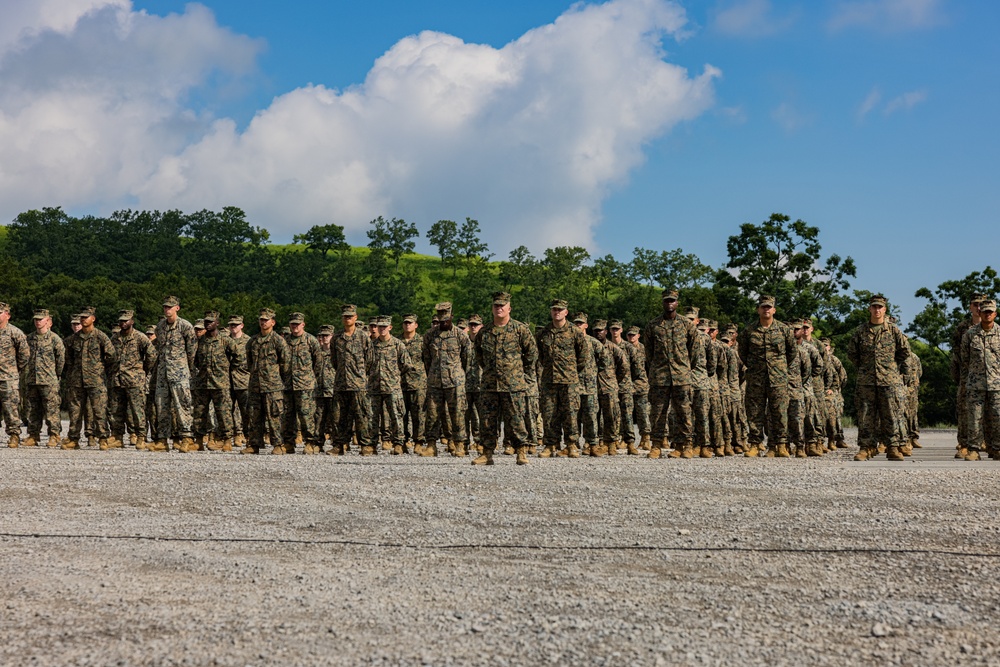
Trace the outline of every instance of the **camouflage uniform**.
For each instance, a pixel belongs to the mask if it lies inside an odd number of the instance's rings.
[[[712,343],[716,351],[716,365],[713,375],[714,384],[712,402],[711,407],[713,411],[712,417],[713,423],[718,431],[718,438],[713,438],[714,453],[720,456],[725,454],[725,445],[733,441],[728,417],[729,411],[729,372],[728,345],[713,337]],[[710,325],[711,329],[718,330],[718,324],[713,320]]]
[[[711,446],[711,410],[710,406],[712,385],[708,373],[710,362],[714,372],[717,361],[708,336],[702,329],[697,329],[701,344],[694,348],[690,361],[691,392],[691,409],[693,425],[693,447],[686,448],[675,445],[675,449],[670,456],[690,458]],[[677,426],[671,424],[672,431]]]
[[[727,329],[722,335],[723,347],[726,369],[724,376],[726,380],[726,385],[723,389],[726,396],[725,403],[729,437],[724,446],[724,454],[728,456],[733,455],[738,447],[742,448],[742,444],[744,436],[740,426],[738,407],[742,402],[742,397],[740,389],[740,367],[739,358],[735,348],[728,344],[734,333],[732,329]]]
[[[466,372],[466,388],[467,406],[466,431],[471,442],[479,443],[481,438],[480,425],[480,412],[479,405],[481,369],[475,359],[475,352],[471,342],[475,338],[470,334],[470,345],[472,357]],[[481,325],[482,321],[477,314],[469,318],[470,328],[474,321]]]
[[[421,356],[427,375],[428,390],[425,413],[427,434],[438,433],[455,443],[456,448],[467,441],[465,430],[465,370],[473,356],[471,343],[467,335],[453,325],[449,330],[439,329],[433,330],[424,336]],[[439,317],[450,312],[451,304],[446,302],[436,305]],[[429,447],[435,447],[433,440]]]
[[[64,372],[65,362],[65,347],[61,338],[50,330],[43,334],[33,331],[26,336],[27,346],[30,352],[23,374],[27,397],[27,410],[28,434],[35,442],[39,441],[43,422],[47,425],[50,446],[58,445],[61,432],[60,401],[60,378]],[[47,309],[35,312],[35,319],[49,316]]]
[[[146,373],[145,384],[145,390],[146,394],[145,403],[145,412],[147,428],[146,439],[151,440],[155,440],[158,427],[158,414],[156,408],[156,396],[155,391],[156,379],[158,372],[158,358],[155,353],[155,336],[156,326],[149,326],[145,333],[146,337],[153,343],[154,359],[150,370]]]
[[[910,351],[908,343],[900,330],[887,321],[880,325],[873,325],[868,321],[857,328],[848,345],[847,355],[857,370],[857,379],[855,403],[857,412],[859,453],[856,459],[865,460],[877,453],[877,442],[884,442],[889,449],[887,456],[892,460],[903,460],[898,448],[904,438],[902,414],[902,383],[900,372],[906,373]],[[872,298],[873,304],[880,300],[885,305],[884,297],[877,296]]]
[[[586,351],[584,358],[584,368],[579,386],[580,398],[580,409],[578,415],[578,421],[584,440],[593,454],[593,448],[598,446],[600,440],[598,430],[598,400],[597,393],[598,371],[598,362],[605,353],[602,343],[592,336],[585,335]],[[578,313],[574,318],[574,324],[583,324],[587,323],[588,316],[584,313]]]
[[[25,334],[17,327],[8,322],[0,331],[0,406],[7,433],[15,444],[19,442],[21,426],[20,403],[20,376],[30,357],[30,352]],[[0,303],[0,310],[10,313],[9,305]]]
[[[919,407],[919,389],[922,372],[922,364],[918,356],[911,351],[909,362],[909,372],[905,378],[906,392],[906,433],[908,442],[912,444],[917,442],[919,438],[919,421],[918,417]]]
[[[646,373],[646,361],[645,346],[640,342],[625,341],[628,347],[633,387],[633,421],[638,429],[643,447],[649,449],[651,430],[649,403],[649,382]],[[638,327],[633,326],[629,330],[628,335],[637,335],[641,332]]]
[[[197,345],[197,340],[192,323],[178,316],[173,325],[163,318],[157,324],[155,345],[158,359],[157,365],[156,396],[158,419],[156,440],[164,441],[171,437],[175,420],[179,429],[178,437],[189,440],[193,434],[193,405],[191,391],[191,379]],[[176,300],[167,298],[163,304],[177,304]]]
[[[249,426],[248,445],[243,451],[247,453],[259,453],[263,447],[265,431],[273,447],[281,447],[284,410],[284,394],[290,371],[290,354],[287,343],[274,327],[267,335],[260,333],[251,337],[246,346],[249,381],[248,420]],[[261,309],[260,318],[274,319],[274,312],[269,309]]]
[[[619,399],[622,385],[629,387],[631,383],[631,374],[628,357],[621,348],[608,339],[602,341],[598,338],[602,353],[598,360],[598,398],[601,414],[601,430],[602,442],[596,453],[597,457],[606,454],[612,455],[616,453],[616,442],[621,432],[621,403]],[[606,321],[598,320],[595,324],[595,333],[599,334],[606,329]]]
[[[955,350],[960,350],[965,333],[975,324],[969,319],[958,324],[951,336],[951,348],[950,373],[957,386],[956,406],[957,428],[957,438],[959,450],[969,450],[969,442],[967,433],[966,400],[966,388],[963,381],[964,371],[959,353],[955,353]],[[978,294],[973,296],[972,303],[978,306],[984,297]],[[965,454],[956,454],[957,458]]]
[[[560,328],[551,323],[536,333],[536,343],[540,370],[539,379],[540,408],[544,427],[543,441],[548,453],[554,453],[560,443],[560,436],[564,436],[571,456],[578,455],[577,446],[579,436],[577,416],[580,408],[579,388],[586,364],[585,359],[588,349],[585,334],[566,319]],[[567,304],[564,300],[554,300],[551,307],[566,310]]]
[[[708,445],[712,452],[701,451],[701,455],[707,458],[710,453],[714,455],[716,448],[721,456],[723,452],[724,434],[722,420],[721,390],[719,379],[720,373],[724,372],[725,368],[721,358],[721,352],[719,346],[711,337],[711,330],[718,325],[711,320],[706,320],[705,340],[706,354],[706,366],[709,386],[708,395],[709,421]]]
[[[290,335],[287,340],[290,364],[289,375],[284,397],[283,444],[285,453],[294,453],[297,433],[301,431],[307,451],[321,447],[322,439],[315,429],[315,392],[317,384],[317,378],[322,372],[324,353],[316,337],[308,332],[303,331],[300,336]],[[291,313],[290,323],[305,322],[302,313]]]
[[[322,352],[321,371],[317,377],[315,430],[317,434],[320,450],[325,443],[328,435],[332,439],[336,429],[337,418],[335,391],[335,369],[332,362],[332,347],[323,348],[321,343]],[[325,325],[320,328],[320,336],[335,334],[334,327],[330,325]]]
[[[793,332],[789,327],[775,319],[769,326],[765,327],[757,320],[748,324],[738,338],[740,358],[746,366],[746,377],[745,404],[749,429],[749,449],[746,453],[754,457],[764,443],[766,415],[768,444],[771,451],[787,456],[789,391],[788,386],[788,368],[799,357]],[[758,305],[775,304],[772,297],[761,297]]]
[[[198,340],[195,358],[195,370],[199,386],[198,398],[193,411],[194,431],[200,439],[212,432],[208,414],[214,406],[216,420],[218,424],[220,440],[231,446],[230,441],[234,435],[233,410],[231,388],[232,361],[237,358],[241,350],[245,355],[246,345],[241,346],[231,337],[222,335],[217,329],[214,335],[207,333]],[[205,319],[214,318],[218,322],[218,313],[206,313]]]
[[[994,323],[989,330],[984,329],[985,322],[969,328],[963,336],[960,348],[960,358],[966,392],[966,431],[969,443],[967,460],[979,460],[981,443],[992,453],[1000,449],[1000,328]],[[997,305],[991,300],[983,300],[980,308],[981,312],[995,311]]]
[[[122,444],[126,428],[138,441],[145,438],[147,428],[145,408],[147,395],[147,374],[153,369],[157,356],[154,346],[144,334],[133,328],[125,335],[118,334],[112,341],[115,347],[117,359],[111,371],[111,391],[109,403],[109,416],[111,433],[117,440],[117,444]],[[133,319],[133,311],[124,311],[119,314],[119,321]]]
[[[844,408],[844,404],[842,391],[847,381],[847,374],[840,359],[834,354],[832,346],[826,371],[825,383],[827,390],[826,400],[827,404],[827,417],[825,430],[828,440],[839,448],[846,448],[841,420]]]
[[[373,360],[372,341],[366,329],[359,324],[350,336],[345,331],[335,335],[331,344],[331,359],[335,369],[335,388],[339,414],[339,420],[331,454],[343,454],[355,433],[360,443],[370,442],[371,412],[367,390],[367,380],[368,372]],[[344,315],[357,314],[354,306],[348,305],[343,308]]]
[[[79,331],[70,336],[66,349],[66,359],[67,385],[69,393],[69,427],[67,448],[72,443],[78,443],[83,425],[83,414],[88,414],[87,437],[105,439],[109,436],[106,417],[107,411],[107,388],[105,377],[116,361],[116,353],[109,337],[95,327],[90,333]]]
[[[230,359],[230,393],[233,415],[234,431],[237,439],[248,434],[249,403],[249,370],[247,364],[246,347],[250,337],[243,332],[239,337],[229,336],[234,344],[235,355]],[[230,325],[243,324],[243,316],[230,316],[228,321]]]
[[[402,425],[402,416],[398,398],[401,393],[401,378],[411,371],[412,365],[405,343],[397,338],[391,337],[387,340],[376,339],[373,344],[371,365],[368,376],[368,392],[373,402],[372,413],[376,419],[387,419],[389,423],[381,425],[380,429],[372,428],[373,439],[369,443],[374,449],[378,444],[378,434],[380,430],[387,430],[394,454],[403,454],[405,442]],[[378,319],[378,326],[387,327],[392,323],[389,317]]]
[[[633,382],[636,376],[634,369],[638,360],[633,347],[625,340],[615,341],[612,333],[611,342],[623,351],[629,370],[629,381],[627,387],[620,385],[619,390],[620,429],[618,434],[617,441],[622,442],[627,446],[630,454],[638,454],[635,445],[634,403],[634,386]],[[611,332],[616,330],[620,332],[623,327],[621,321],[612,321],[609,328]]]
[[[411,366],[408,372],[404,374],[401,380],[401,387],[403,394],[404,406],[403,425],[405,440],[414,442],[417,446],[422,447],[425,441],[423,411],[426,400],[427,380],[426,371],[421,360],[421,354],[423,343],[423,337],[415,331],[413,337],[409,339],[401,339],[405,346],[411,361]],[[416,322],[415,316],[408,315],[403,318],[405,322],[409,316]]]
[[[692,399],[691,359],[698,354],[703,342],[693,323],[675,312],[672,317],[666,314],[659,316],[648,323],[642,336],[647,350],[647,375],[650,385],[650,403],[652,438],[651,458],[658,458],[662,448],[668,447],[668,411],[672,409],[675,414],[676,432],[669,434],[673,439],[675,448],[680,449],[692,446],[693,430],[691,407]],[[677,300],[677,293],[673,291],[664,291],[663,300]]]
[[[822,450],[816,447],[820,433],[816,429],[817,425],[816,414],[814,406],[815,396],[812,383],[822,374],[823,364],[816,351],[808,342],[801,340],[796,345],[797,357],[788,367],[789,406],[788,411],[789,441],[795,448],[795,455],[801,457],[808,455],[815,456],[822,454]],[[794,328],[801,328],[803,323],[799,322]]]

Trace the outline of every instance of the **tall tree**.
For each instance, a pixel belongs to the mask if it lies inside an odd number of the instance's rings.
[[[438,253],[441,259],[442,265],[452,265],[454,276],[457,271],[457,259],[460,252],[458,239],[459,233],[458,225],[453,220],[439,220],[430,227],[426,234],[428,241],[438,249]]]
[[[394,268],[398,270],[401,257],[405,254],[412,253],[415,248],[415,243],[412,239],[420,235],[415,225],[395,217],[388,221],[380,216],[370,222],[372,226],[366,233],[370,241],[368,245],[372,250],[380,251],[394,262]]]
[[[481,233],[479,222],[466,216],[466,219],[457,233],[456,248],[467,262],[477,258],[481,258],[488,261],[494,254],[488,252],[488,245],[481,240]]]
[[[307,232],[293,236],[293,243],[306,245],[307,249],[318,252],[325,258],[331,250],[342,253],[351,250],[347,242],[343,226],[335,224],[326,225],[314,225]]]
[[[980,293],[992,296],[1000,293],[1000,276],[988,265],[983,271],[975,271],[960,279],[942,282],[933,292],[927,287],[920,288],[915,292],[916,297],[926,299],[929,303],[915,317],[906,330],[933,346],[939,348],[950,343],[951,333],[958,324],[968,316],[967,310],[973,294]]]

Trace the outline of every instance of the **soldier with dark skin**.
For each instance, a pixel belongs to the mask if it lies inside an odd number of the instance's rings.
[[[331,346],[331,360],[335,369],[335,388],[339,418],[330,455],[343,455],[355,433],[360,443],[369,443],[371,435],[371,408],[367,391],[367,376],[373,360],[372,340],[365,328],[357,326],[357,309],[352,303],[342,306],[342,332],[334,336]]]
[[[465,457],[467,439],[465,429],[465,374],[469,363],[473,358],[472,345],[467,335],[453,325],[450,301],[436,304],[440,327],[424,336],[421,358],[427,374],[428,388],[425,411],[428,431],[436,433],[440,432],[442,438],[452,443],[454,456]],[[432,439],[425,447],[422,456],[436,456],[436,443]]]
[[[197,343],[197,338],[192,324],[179,316],[180,302],[176,296],[167,296],[163,302],[163,317],[157,325],[156,336],[157,366],[156,395],[158,419],[156,439],[148,451],[168,451],[168,440],[172,434],[175,420],[179,430],[179,441],[174,442],[174,448],[183,451],[194,447],[193,432],[193,401],[191,391],[191,380]]]
[[[305,454],[316,454],[320,452],[322,443],[315,429],[315,391],[317,384],[317,376],[322,372],[323,352],[315,336],[305,331],[305,318],[302,312],[293,312],[289,318],[290,334],[288,340],[290,370],[284,398],[284,414],[282,444],[272,449],[272,454],[295,454],[296,433],[302,432]]]
[[[410,371],[412,364],[405,343],[391,335],[392,327],[390,316],[379,316],[376,320],[376,326],[379,334],[373,344],[373,358],[368,377],[369,394],[372,400],[372,413],[375,420],[388,419],[388,424],[373,424],[372,433],[388,430],[393,455],[401,455],[406,453],[399,402],[398,397],[401,391],[401,378]],[[368,447],[362,449],[362,455],[366,455],[366,449],[371,453],[377,451],[378,440],[373,440]]]
[[[27,409],[28,434],[21,446],[34,446],[40,443],[42,425],[48,426],[48,445],[53,448],[59,444],[61,435],[60,398],[60,378],[64,372],[65,360],[65,347],[61,338],[51,331],[52,320],[48,309],[39,309],[34,312],[33,322],[35,330],[28,334],[26,338],[30,356],[23,373],[27,397]]]
[[[242,454],[260,454],[263,448],[265,432],[274,446],[280,446],[282,435],[282,421],[284,414],[284,393],[289,379],[290,363],[288,346],[284,339],[275,329],[275,311],[265,308],[260,310],[258,320],[260,332],[247,342],[247,358],[249,373],[249,397],[248,406],[250,431],[247,446],[242,450]]]
[[[544,427],[544,449],[538,456],[552,456],[558,447],[560,436],[564,434],[567,444],[567,457],[579,459],[578,437],[579,387],[585,368],[585,356],[589,350],[583,333],[567,320],[568,307],[565,300],[556,299],[551,302],[550,313],[551,322],[536,334],[540,372],[539,382],[540,406]]]
[[[228,319],[228,327],[229,337],[235,343],[235,355],[230,361],[230,393],[234,416],[234,446],[245,446],[248,430],[249,373],[246,357],[246,346],[250,337],[244,333],[244,321],[242,315],[231,315]],[[235,414],[238,409],[239,416],[237,420]]]
[[[109,447],[120,448],[124,446],[123,438],[127,428],[133,439],[133,445],[140,449],[145,449],[145,441],[140,445],[140,440],[145,440],[147,426],[146,419],[147,377],[154,367],[157,354],[154,346],[145,335],[134,328],[134,310],[121,310],[118,315],[119,333],[113,340],[116,351],[117,359],[111,372],[110,381],[109,417],[111,432]]]
[[[240,353],[236,343],[231,336],[222,336],[219,327],[220,314],[216,311],[207,311],[204,317],[205,335],[199,338],[195,359],[195,370],[200,386],[198,401],[194,407],[194,427],[198,446],[213,450],[232,451],[232,441],[234,436],[233,411],[231,393],[231,365]],[[208,413],[214,408],[220,432],[217,439],[212,432]]]
[[[979,305],[980,322],[970,327],[963,336],[959,351],[966,390],[966,413],[969,448],[965,461],[978,461],[982,459],[981,447],[985,446],[993,458],[1000,449],[1000,329],[995,324],[997,307],[996,300],[983,298]]]
[[[746,367],[746,379],[747,383],[745,401],[749,432],[749,448],[744,455],[748,457],[757,457],[763,447],[766,419],[769,454],[786,459],[791,455],[788,449],[788,367],[796,361],[798,355],[794,334],[790,328],[775,319],[775,299],[763,294],[758,300],[757,319],[748,324],[739,338],[739,354]]]
[[[92,430],[87,433],[89,444],[106,445],[109,436],[107,422],[104,417],[107,413],[107,387],[105,378],[117,359],[114,348],[108,336],[95,327],[95,308],[87,307],[80,311],[81,330],[71,336],[66,347],[66,369],[70,411],[69,417],[70,423],[67,438],[62,441],[62,449],[78,449],[84,413],[92,417],[87,427]],[[96,435],[98,443],[92,441]]]
[[[427,381],[426,372],[421,359],[423,337],[417,332],[418,318],[414,313],[403,315],[401,340],[405,346],[412,363],[408,372],[404,374],[401,380],[401,387],[403,394],[404,411],[403,415],[404,435],[407,441],[413,443],[413,453],[422,455],[425,445],[424,422],[423,412],[426,398]]]

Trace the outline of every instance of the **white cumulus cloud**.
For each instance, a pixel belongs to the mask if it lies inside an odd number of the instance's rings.
[[[0,169],[0,199],[7,219],[20,210],[44,205],[93,206],[105,211],[122,205],[189,210],[237,205],[280,238],[314,225],[335,222],[356,231],[377,215],[405,217],[424,228],[440,218],[478,217],[495,251],[526,243],[536,249],[558,244],[590,245],[606,195],[644,161],[643,145],[714,105],[713,80],[720,73],[709,65],[696,75],[665,61],[662,40],[682,33],[687,20],[681,7],[668,0],[614,0],[602,5],[576,5],[551,24],[530,31],[502,48],[466,43],[453,36],[429,31],[402,39],[376,61],[364,82],[340,92],[317,84],[280,95],[242,130],[229,118],[209,118],[186,107],[184,100],[218,70],[235,76],[252,68],[261,44],[220,27],[206,8],[190,4],[183,14],[159,17],[133,11],[127,3],[90,1],[91,9],[59,25],[15,31],[14,45],[0,63],[0,145],[6,158]]]

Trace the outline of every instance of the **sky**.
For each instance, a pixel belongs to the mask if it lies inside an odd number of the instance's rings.
[[[457,0],[276,3],[270,0],[4,0],[0,40],[0,222],[30,209],[59,205],[73,215],[103,215],[120,208],[201,210],[236,205],[280,243],[316,224],[343,224],[352,243],[363,244],[368,221],[380,215],[414,221],[423,233],[438,219],[478,219],[497,259],[523,243],[538,255],[548,246],[577,245],[627,262],[636,246],[656,250],[682,249],[717,267],[726,264],[726,241],[744,222],[760,223],[776,211],[819,227],[823,253],[854,257],[859,271],[852,287],[884,292],[908,320],[924,305],[913,292],[994,264],[1000,235],[1000,150],[999,4],[990,0],[613,0],[602,2]],[[434,252],[424,239],[417,249]]]

